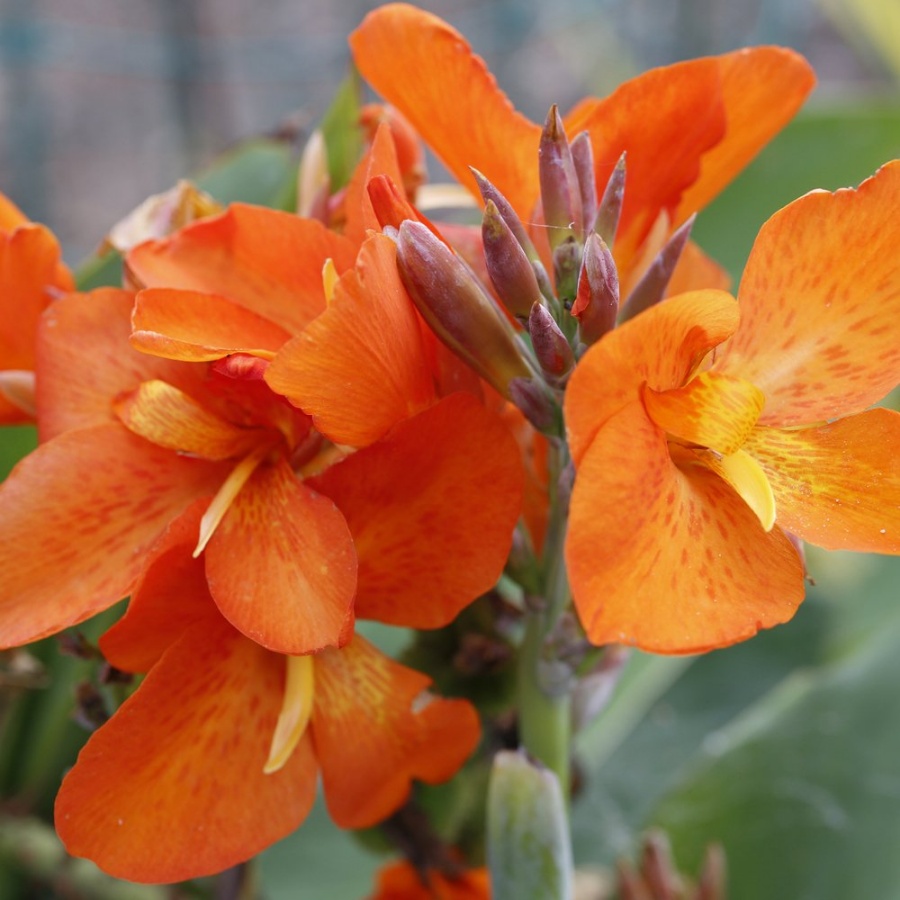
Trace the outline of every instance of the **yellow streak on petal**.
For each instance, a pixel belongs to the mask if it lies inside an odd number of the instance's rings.
[[[271,774],[281,769],[288,760],[305,732],[310,719],[313,706],[314,668],[312,656],[287,656],[286,661],[286,680],[282,708],[273,733],[269,756],[263,769],[264,774]]]
[[[711,465],[737,492],[756,515],[766,531],[770,531],[774,525],[776,517],[776,508],[775,497],[768,479],[760,464],[747,452],[739,449],[732,454],[718,458],[715,464]]]
[[[202,553],[232,502],[255,470],[271,449],[271,444],[264,444],[257,447],[236,465],[215,496],[201,519],[199,542],[192,554],[195,559]]]
[[[329,257],[324,264],[322,273],[324,290],[326,299],[326,303],[330,304],[334,298],[335,288],[337,282],[339,278],[333,259]]]

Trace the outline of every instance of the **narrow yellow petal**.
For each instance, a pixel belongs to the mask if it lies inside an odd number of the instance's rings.
[[[282,708],[273,734],[269,755],[263,770],[265,774],[271,774],[281,769],[288,760],[305,732],[311,715],[313,704],[314,668],[312,656],[287,656],[286,661],[286,680]]]
[[[193,553],[195,559],[202,553],[232,502],[258,466],[269,452],[272,445],[267,443],[257,447],[235,466],[230,475],[222,485],[201,519],[199,541]]]
[[[756,460],[748,453],[740,449],[730,455],[719,457],[710,467],[719,473],[737,492],[756,515],[766,531],[770,531],[774,525],[776,517],[776,506],[774,493],[765,472]]]
[[[330,304],[334,298],[335,288],[337,282],[339,278],[333,259],[329,257],[324,262],[322,274],[324,291],[327,303]]]

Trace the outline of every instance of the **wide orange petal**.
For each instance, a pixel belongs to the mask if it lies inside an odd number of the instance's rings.
[[[788,48],[768,46],[741,49],[716,57],[719,69],[721,101],[724,107],[726,119],[726,133],[719,143],[703,156],[699,177],[683,194],[673,222],[677,225],[702,208],[720,192],[795,115],[815,85],[815,74],[809,63],[799,54]]]
[[[218,359],[233,353],[244,353],[270,358],[292,335],[275,323],[240,305],[220,296],[179,289],[154,288],[142,291],[136,297],[132,320],[133,331],[131,339],[132,346],[147,354],[189,361],[206,361]]]
[[[488,900],[491,896],[489,874],[485,868],[465,871],[457,878],[452,879],[432,870],[427,873],[428,884],[424,884],[418,871],[408,862],[399,862],[383,867],[378,873],[376,890],[368,900]]]
[[[351,535],[343,516],[331,500],[316,493],[298,479],[282,459],[259,466],[235,498],[205,549],[207,577],[212,595],[224,616],[249,638],[277,652],[299,655],[342,644],[346,638],[345,630],[352,621],[352,603],[356,587],[356,556]]]
[[[900,258],[894,233],[900,198],[900,160],[886,165],[857,189],[809,193],[775,214],[762,228],[754,246],[739,289],[741,323],[716,367],[756,383],[768,398],[760,423],[778,426],[805,425],[861,411],[884,397],[900,380],[900,343],[897,339],[897,323],[900,318]]]
[[[121,422],[131,431],[162,447],[211,460],[222,460],[243,455],[266,438],[264,429],[251,429],[240,427],[224,419],[182,391],[160,380],[145,381],[136,389],[121,397],[115,404],[116,413]]]
[[[344,237],[328,230],[320,222],[265,208],[235,203],[222,215],[192,223],[166,239],[144,243],[131,251],[126,259],[129,276],[140,287],[176,288],[219,295],[227,298],[296,334],[326,307],[321,273],[326,260],[332,258],[339,273],[351,267],[355,256],[355,246]]]
[[[765,401],[764,394],[753,385],[740,379],[714,372],[701,372],[683,387],[659,392],[647,387],[642,392],[643,402],[652,420],[670,436],[686,443],[712,449],[724,455],[732,454],[740,448],[756,423]]]
[[[284,659],[250,642],[221,621],[196,625],[171,647],[112,719],[93,735],[64,780],[56,801],[56,829],[71,855],[88,857],[113,876],[139,882],[172,882],[215,873],[246,860],[294,830],[309,813],[316,791],[316,765],[309,738],[303,740],[279,773],[262,774],[281,704],[284,682]]]
[[[128,593],[142,567],[144,554],[167,524],[196,498],[213,492],[224,471],[219,464],[184,458],[134,436],[117,422],[64,433],[26,457],[0,488],[0,572],[0,646],[5,647],[26,643],[73,625],[110,606]]]
[[[362,244],[368,230],[379,231],[381,227],[369,196],[367,185],[372,178],[379,175],[387,175],[395,185],[401,185],[403,182],[391,129],[387,122],[383,122],[376,129],[372,143],[364,157],[357,167],[347,187],[345,198],[346,224],[343,234],[356,245]]]
[[[434,402],[434,383],[427,361],[418,315],[402,284],[396,264],[396,244],[384,235],[373,235],[363,244],[355,270],[344,275],[335,288],[335,296],[325,312],[278,353],[265,374],[267,384],[313,417],[316,427],[334,442],[358,447],[373,443],[395,424]]]
[[[440,18],[410,5],[394,2],[371,12],[349,39],[357,68],[372,87],[385,99],[399,109],[457,179],[480,197],[470,166],[483,171],[523,218],[530,217],[538,195],[537,156],[540,128],[515,110],[480,57],[476,56],[463,36]]]
[[[11,232],[16,228],[29,222],[28,218],[6,195],[0,194],[0,231],[7,232]]]
[[[728,272],[719,264],[712,259],[694,242],[689,240],[686,244],[667,287],[666,295],[670,297],[692,291],[711,288],[730,292],[732,280]]]
[[[564,121],[570,135],[586,129],[592,135],[598,187],[602,190],[623,151],[627,154],[627,185],[615,250],[622,280],[627,281],[639,248],[663,212],[671,229],[678,226],[710,200],[761,148],[792,117],[815,82],[810,67],[797,53],[779,48],[763,47],[736,51],[721,56],[696,59],[652,70],[625,83],[606,99],[583,101]]]
[[[766,533],[751,508],[719,477],[687,457],[680,468],[672,462],[664,433],[649,420],[640,403],[632,403],[609,420],[597,435],[577,469],[565,555],[576,607],[590,640],[599,645],[616,642],[659,653],[698,653],[749,638],[758,630],[789,620],[804,596],[803,567],[793,545],[777,527]]]
[[[342,650],[326,650],[315,657],[315,703],[311,725],[316,753],[321,766],[326,802],[333,820],[343,828],[370,827],[397,809],[408,796],[413,778],[434,784],[447,780],[456,772],[477,745],[480,730],[476,711],[467,701],[439,699],[428,693],[429,678],[396,663],[358,636]]]
[[[221,615],[208,591],[203,559],[192,556],[199,531],[200,519],[208,503],[208,498],[201,498],[173,520],[147,552],[145,566],[136,583],[124,616],[109,628],[100,639],[99,645],[107,660],[115,667],[130,672],[147,672],[169,648],[193,623],[202,622],[212,625],[221,621]]]
[[[37,352],[37,399],[39,432],[42,440],[47,440],[67,430],[114,421],[113,401],[124,392],[133,390],[143,381],[161,379],[193,394],[202,389],[205,368],[140,354],[129,345],[133,296],[130,292],[104,287],[86,294],[72,294],[57,301],[45,312],[40,325]]]
[[[14,370],[33,371],[35,367],[35,343],[40,316],[55,294],[73,289],[72,277],[62,264],[59,245],[50,231],[40,225],[22,224],[11,233],[0,232],[0,370]],[[0,425],[29,422],[32,416],[0,393]]]
[[[359,561],[356,615],[417,628],[438,628],[450,622],[461,609],[495,584],[503,570],[521,507],[522,474],[518,448],[504,424],[469,395],[457,394],[398,426],[385,439],[343,460],[310,483],[332,499],[343,512],[354,538]]]
[[[606,335],[590,349],[580,361],[568,383],[564,406],[566,425],[572,456],[577,464],[603,423],[624,406],[636,400],[642,384],[660,392],[681,387],[708,352],[732,334],[738,322],[737,303],[722,291],[707,290],[681,295],[652,307]]]
[[[756,428],[744,446],[762,465],[775,495],[778,524],[803,539],[826,548],[900,554],[900,458],[896,452],[900,442],[900,413],[876,408],[821,427],[791,430]]]

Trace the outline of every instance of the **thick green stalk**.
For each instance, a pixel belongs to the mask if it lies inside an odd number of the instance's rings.
[[[568,508],[568,490],[560,485],[560,476],[569,460],[566,448],[561,443],[551,448],[550,471],[551,497],[550,518],[543,556],[541,597],[531,599],[526,609],[525,636],[520,650],[518,679],[520,740],[526,750],[556,774],[564,797],[568,797],[570,777],[571,736],[571,683],[567,664],[554,658],[553,651],[554,636],[561,616],[570,606],[570,597],[563,553]]]

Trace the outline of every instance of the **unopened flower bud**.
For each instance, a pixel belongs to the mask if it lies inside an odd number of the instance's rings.
[[[377,219],[383,229],[392,228],[399,230],[403,222],[409,220],[414,220],[422,224],[442,240],[431,224],[420,215],[389,176],[381,174],[373,177],[367,184],[367,191]]]
[[[581,342],[587,345],[593,344],[614,327],[619,306],[619,282],[616,266],[610,250],[598,234],[592,233],[584,245],[582,264],[576,296],[571,312],[579,320],[579,335]]]
[[[476,169],[469,167],[475,178],[485,204],[492,201],[497,209],[499,214],[514,236],[533,268],[541,292],[549,301],[553,296],[552,287],[540,256],[518,215],[500,191],[481,173]]]
[[[540,300],[541,294],[534,270],[523,249],[492,200],[487,200],[482,225],[482,237],[484,256],[487,269],[498,295],[510,312],[521,319],[528,318],[533,303]]]
[[[400,225],[398,241],[398,266],[403,283],[419,311],[438,338],[503,395],[510,398],[510,383],[515,379],[531,380],[534,374],[525,359],[510,324],[495,306],[466,265],[437,237],[423,224],[407,220]]]
[[[548,115],[541,137],[539,148],[539,173],[544,219],[547,226],[550,246],[553,251],[561,244],[572,237],[580,238],[583,233],[583,216],[581,195],[572,154],[557,107],[553,105]]]
[[[529,332],[536,357],[543,371],[554,378],[559,379],[566,375],[574,365],[574,355],[567,339],[548,311],[539,302],[535,302],[532,307],[528,323]]]
[[[593,150],[589,132],[585,131],[578,134],[571,143],[571,151],[582,204],[582,218],[585,230],[589,229],[597,216],[598,200],[594,164]]]
[[[698,883],[697,900],[726,900],[726,888],[727,866],[724,850],[720,844],[712,844],[707,847]]]
[[[695,216],[691,216],[670,238],[651,264],[631,293],[623,306],[621,321],[630,319],[659,302],[663,297],[689,237]]]
[[[578,279],[582,256],[582,246],[571,234],[565,241],[556,246],[553,252],[554,275],[556,287],[556,294],[563,303],[570,303],[574,301],[577,291]]]
[[[593,229],[603,240],[609,246],[613,246],[617,230],[624,197],[626,170],[626,154],[623,153],[609,178],[598,207],[598,211],[594,222]]]

